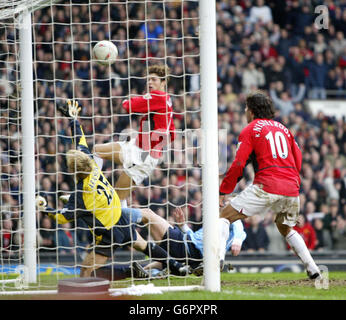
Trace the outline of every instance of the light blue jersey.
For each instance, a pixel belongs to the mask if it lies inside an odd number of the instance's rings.
[[[241,241],[241,244],[245,240],[246,236],[243,225],[242,220],[238,220],[231,224],[230,223],[229,236],[226,242],[226,252],[229,250],[235,238]],[[185,224],[185,232],[181,231],[189,236],[192,242],[202,255],[203,257],[203,227],[198,230],[194,232]],[[142,215],[141,210],[134,208],[122,208],[122,214],[127,215],[132,223],[140,223],[142,219]],[[186,247],[188,246],[185,237],[184,243]],[[188,252],[190,250],[187,248]]]
[[[246,239],[246,234],[244,230],[243,224],[241,220],[238,220],[231,224],[230,225],[230,233],[226,243],[226,252],[229,250],[232,244],[234,239],[238,239],[242,241],[242,242]],[[188,230],[186,230],[186,232],[189,236],[196,247],[201,253],[203,256],[203,227],[198,230],[194,232],[188,227],[187,226]]]

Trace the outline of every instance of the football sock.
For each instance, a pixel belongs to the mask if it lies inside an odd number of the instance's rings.
[[[227,240],[228,240],[230,232],[229,230],[230,226],[230,222],[226,219],[224,218],[220,218],[219,221],[219,231],[220,243],[219,256],[220,260],[224,260],[225,259],[226,249]]]
[[[286,235],[286,240],[287,242],[292,248],[301,260],[302,261],[304,265],[311,274],[318,272],[319,274],[319,270],[312,257],[302,237],[295,230],[291,230],[287,236]]]
[[[123,208],[127,208],[128,206],[127,205],[127,201],[125,198],[124,200],[120,200],[121,206]]]
[[[168,264],[170,268],[173,271],[177,271],[181,266],[182,268],[182,264],[173,259],[169,258],[167,253],[164,249],[152,242],[148,242],[147,245],[146,249],[144,251],[145,254],[154,259],[156,259],[163,264],[163,268],[167,266],[167,258],[168,260]]]
[[[132,276],[131,274],[131,270],[129,266],[103,266],[93,271],[92,276],[104,278],[109,280],[112,281],[124,279]]]

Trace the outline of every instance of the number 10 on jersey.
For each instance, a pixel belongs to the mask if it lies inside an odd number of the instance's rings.
[[[288,148],[286,139],[283,133],[279,131],[276,131],[274,137],[272,131],[271,131],[264,137],[269,141],[273,159],[277,159],[278,154],[280,158],[285,159],[287,158],[288,154]]]

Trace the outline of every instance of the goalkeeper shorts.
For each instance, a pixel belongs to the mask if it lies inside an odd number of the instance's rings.
[[[135,224],[131,223],[128,215],[122,214],[118,222],[109,230],[102,229],[99,236],[99,240],[96,241],[96,245],[89,248],[90,251],[93,250],[98,254],[109,257],[112,257],[113,253],[118,247],[130,245],[137,240],[137,237]]]
[[[230,200],[230,203],[233,208],[247,216],[252,216],[257,214],[262,216],[270,210],[276,214],[276,222],[287,225],[291,227],[295,226],[299,213],[299,209],[300,205],[299,196],[295,197],[281,195],[268,193],[256,185],[251,184],[235,197]]]
[[[129,141],[119,141],[118,144],[120,145],[123,159],[123,167],[127,175],[132,178],[136,185],[140,185],[143,181],[145,179],[149,177],[157,166],[160,160],[152,157],[149,153],[143,150],[136,145],[136,139],[132,139]]]

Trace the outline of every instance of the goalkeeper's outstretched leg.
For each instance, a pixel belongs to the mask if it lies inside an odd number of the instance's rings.
[[[47,201],[38,197],[36,203],[37,209],[45,213],[58,224],[62,224],[73,221],[79,218],[83,220],[88,226],[94,237],[94,245],[89,252],[83,262],[80,274],[83,278],[91,275],[92,271],[105,264],[108,258],[114,257],[114,252],[118,247],[133,244],[136,249],[141,251],[155,259],[159,259],[166,261],[171,270],[177,274],[187,273],[184,266],[180,263],[168,257],[167,251],[153,243],[145,241],[138,233],[135,228],[135,225],[130,223],[130,219],[122,212],[119,198],[116,191],[111,185],[95,161],[88,147],[82,127],[77,119],[81,108],[76,101],[72,101],[68,100],[66,106],[59,106],[59,109],[63,115],[69,118],[72,136],[76,149],[67,152],[67,164],[69,172],[75,174],[75,180],[74,191],[62,210],[47,207]]]

